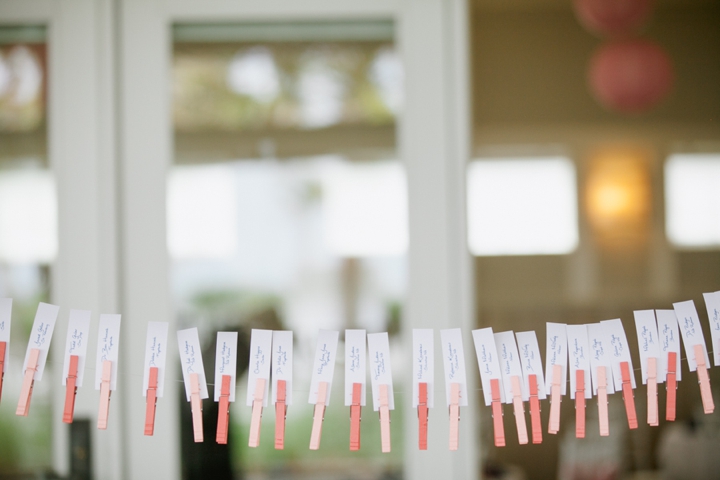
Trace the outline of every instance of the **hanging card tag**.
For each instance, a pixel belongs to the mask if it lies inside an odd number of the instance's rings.
[[[511,378],[515,375],[518,379],[522,378],[522,369],[513,331],[494,333],[495,341],[499,359],[506,403],[513,403],[514,392]],[[523,402],[529,400],[529,390],[521,386],[520,391]]]
[[[238,332],[217,332],[216,343],[215,370],[214,383],[214,401],[219,403],[222,390],[223,376],[231,376],[228,402],[235,402],[236,380]],[[249,376],[254,375],[254,370],[258,368],[251,353],[251,361],[249,364]],[[267,398],[268,387],[265,388],[265,398]],[[265,384],[269,384],[269,374]],[[266,357],[268,363],[270,359]],[[268,348],[267,353],[271,350]]]
[[[517,342],[523,375],[523,385],[524,392],[530,392],[529,379],[529,375],[534,374],[536,378],[537,385],[545,385],[543,373],[541,355],[535,331],[528,331],[526,332],[520,332],[516,333]],[[546,399],[545,388],[539,388],[537,393],[538,399]]]
[[[309,394],[308,403],[315,405],[318,400],[318,393],[321,382],[325,382],[327,386],[324,397],[326,406],[329,405],[330,395],[336,359],[339,331],[320,330],[318,336],[317,344],[315,354]]]
[[[588,334],[586,325],[567,325],[567,329],[570,379],[570,394],[572,399],[575,399],[575,392],[579,390],[576,383],[578,370],[583,370],[583,385],[580,386],[584,389],[586,399],[592,399],[590,358],[590,350],[588,342]]]
[[[91,312],[84,310],[70,310],[68,329],[66,339],[66,345],[62,375],[62,385],[65,386],[67,382],[67,378],[70,367],[70,358],[72,354],[78,356],[78,364],[75,387],[81,387],[83,382],[85,365],[86,358],[91,316]]]
[[[625,332],[622,323],[621,319],[614,319],[599,322],[605,328],[610,341],[610,356],[611,366],[613,370],[613,379],[616,392],[622,390],[623,382],[621,372],[621,362],[628,362],[630,375],[631,385],[634,390],[636,388],[636,384],[630,351]]]
[[[441,341],[441,354],[443,358],[443,362],[445,375],[446,401],[449,406],[451,402],[451,383],[458,383],[460,387],[459,394],[459,406],[468,406],[468,399],[466,373],[466,369],[464,359],[464,353],[461,330],[459,327],[452,329],[443,329],[440,331]],[[490,336],[492,339],[492,330]],[[493,358],[497,359],[497,355]],[[498,379],[500,374],[498,373]]]
[[[23,366],[22,373],[26,370],[28,365],[28,361],[32,350],[37,349],[40,351],[36,370],[33,379],[37,381],[41,380],[43,373],[54,328],[59,310],[58,306],[40,302],[38,307],[33,324]]]
[[[370,374],[373,397],[373,406],[375,411],[379,410],[381,404],[380,385],[387,385],[387,403],[389,410],[394,410],[394,398],[390,357],[388,334],[384,333],[367,334],[368,349],[370,368]]]
[[[658,363],[658,382],[662,382],[666,381],[668,370],[668,353],[675,353],[676,363],[674,371],[675,371],[677,381],[681,381],[681,371],[680,364],[681,360],[680,349],[680,337],[678,321],[674,310],[655,310],[658,327],[659,345],[661,353]]]
[[[696,371],[697,364],[695,358],[695,353],[694,349],[695,345],[702,345],[705,358],[705,365],[709,368],[710,364],[706,346],[698,315],[693,300],[681,302],[673,304],[680,330],[685,350],[685,354],[688,364],[690,372]]]
[[[434,329],[413,329],[413,351],[412,355],[413,369],[413,408],[417,408],[420,403],[419,388],[419,383],[427,383],[427,399],[426,406],[431,409],[434,405]]]
[[[590,360],[593,394],[597,396],[599,379],[598,376],[598,367],[606,367],[605,377],[607,393],[611,394],[615,392],[613,380],[613,373],[611,365],[610,354],[611,351],[610,340],[606,327],[599,323],[587,324],[589,348],[590,348]]]
[[[196,373],[198,383],[200,398],[205,399],[209,397],[203,363],[202,354],[197,327],[177,331],[178,344],[187,401],[190,402],[192,393],[191,375]]]
[[[366,334],[366,330],[359,330],[351,329],[345,331],[345,406],[351,406],[353,403],[353,384],[357,383],[361,384],[360,406],[366,406],[366,400],[367,357]]]
[[[703,294],[705,301],[710,324],[712,347],[715,366],[720,366],[720,291]]]
[[[100,390],[103,380],[103,374],[104,362],[108,361],[112,362],[112,366],[110,380],[110,390],[116,390],[117,386],[117,379],[119,348],[121,317],[121,314],[101,314],[99,320],[97,345],[95,385],[96,390]]]
[[[168,331],[169,326],[168,322],[156,322],[150,321],[147,327],[143,382],[143,396],[147,396],[147,391],[149,387],[150,375],[150,369],[155,366],[158,370],[156,389],[156,397],[161,398],[164,393],[164,382],[166,366]]]
[[[268,403],[272,349],[272,330],[252,329],[251,334],[250,352],[248,372],[248,384],[246,400],[246,406],[252,406],[256,396],[257,379],[264,379],[263,386],[264,391],[262,395],[263,403],[263,407],[267,407]],[[221,377],[217,377],[217,365],[216,368],[216,385],[219,385],[219,381]],[[219,401],[219,391],[215,392],[216,401]],[[230,401],[234,401],[234,394],[233,394]],[[238,347],[234,347],[235,353]],[[234,383],[234,371],[233,373],[233,385]]]
[[[278,400],[278,383],[280,380],[285,381],[285,405],[292,405],[292,395],[293,351],[293,331],[273,331],[272,336],[272,381],[273,386],[272,397],[272,403],[275,404]]]
[[[562,371],[560,381],[561,395],[567,394],[567,369],[568,361],[566,324],[552,323],[547,321],[546,359],[545,388],[547,396],[551,394],[553,378],[553,369],[554,365],[561,365]]]
[[[11,298],[0,299],[0,342],[5,342],[5,351],[4,358],[0,358],[3,363],[2,368],[0,372],[0,376],[8,370],[9,359],[10,357],[9,353],[11,322],[12,300]]]
[[[492,405],[493,399],[493,394],[491,384],[491,380],[496,380],[498,384],[498,390],[497,395],[500,402],[504,402],[504,390],[501,386],[501,374],[496,345],[494,339],[493,331],[491,327],[474,330],[472,332],[481,379],[483,389],[483,393],[486,406]]]
[[[636,327],[641,366],[642,383],[647,385],[648,373],[648,358],[656,358],[656,383],[663,383],[665,375],[659,367],[660,362],[658,361],[661,357],[659,340],[655,314],[654,310],[644,310],[640,311],[634,311],[634,316]]]

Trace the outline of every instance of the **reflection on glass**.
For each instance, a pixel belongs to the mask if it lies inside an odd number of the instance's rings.
[[[44,45],[17,44],[5,45],[0,44],[0,131],[19,132],[31,131],[37,129],[44,120],[45,113],[44,94]]]

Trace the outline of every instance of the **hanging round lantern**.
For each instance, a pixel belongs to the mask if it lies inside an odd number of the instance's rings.
[[[601,46],[594,54],[589,65],[588,78],[591,91],[599,103],[608,109],[626,113],[641,113],[655,106],[669,94],[674,82],[674,74],[671,59],[661,47],[651,41],[638,39],[611,43]]]
[[[615,37],[627,35],[636,32],[646,23],[653,9],[654,0],[574,0],[574,8],[579,21],[587,30],[598,35]]]

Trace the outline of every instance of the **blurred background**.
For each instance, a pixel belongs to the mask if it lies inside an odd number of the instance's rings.
[[[588,403],[588,439],[574,439],[574,403],[565,396],[559,435],[544,434],[543,444],[519,446],[510,407],[505,407],[506,448],[493,447],[490,407],[483,406],[470,329],[536,331],[543,352],[546,322],[580,324],[621,317],[638,367],[633,310],[671,308],[673,302],[694,299],[712,353],[703,293],[720,290],[720,6],[713,0],[449,0],[246,2],[212,2],[109,0],[59,2],[0,0],[0,296],[14,298],[10,363],[0,405],[0,478],[209,478],[205,465],[226,466],[222,479],[392,479],[409,478],[598,479],[717,478],[720,415],[704,415],[695,376],[683,363],[676,422],[645,425],[645,391],[636,368],[639,429],[628,431],[621,395],[610,397],[611,437],[598,437],[595,400]],[[287,329],[295,332],[294,402],[288,410],[286,450],[273,449],[274,411],[264,414],[261,448],[247,448],[250,410],[241,400],[232,405],[230,445],[193,444],[186,425],[191,411],[181,394],[173,331],[198,326],[210,384],[216,331],[240,332],[239,372],[245,372],[251,328]],[[307,450],[313,408],[305,401],[318,328],[390,333],[396,407],[392,414],[393,453],[380,454],[378,420],[368,405],[364,410],[361,451],[348,452],[349,409],[342,404],[343,363],[339,361],[320,451]],[[447,410],[441,401],[432,410],[430,451],[417,452],[416,412],[411,408],[409,348],[412,328],[462,328],[472,395],[462,412],[460,452],[447,452]],[[78,391],[76,421],[69,427],[60,421],[64,392],[59,379],[68,308],[123,314],[121,385],[113,397],[108,432],[94,429],[98,395],[89,383]],[[13,407],[21,386],[19,370],[38,300],[62,305],[46,378],[36,383],[30,417],[15,417]],[[143,437],[142,350],[148,320],[171,322],[166,395],[158,401],[156,437]],[[714,398],[720,398],[720,373],[711,368]],[[238,398],[245,398],[246,376],[238,374]],[[444,389],[437,357],[435,391]],[[543,426],[550,406],[542,402]],[[206,429],[216,420],[206,411]]]

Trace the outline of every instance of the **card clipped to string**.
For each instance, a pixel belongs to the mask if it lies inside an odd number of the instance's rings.
[[[23,365],[23,380],[20,397],[16,411],[16,415],[23,416],[28,415],[34,381],[41,381],[53,333],[59,310],[58,306],[40,302],[38,307],[32,327]]]
[[[712,396],[708,371],[710,367],[709,357],[702,330],[699,317],[693,301],[690,300],[673,304],[685,349],[685,352],[690,372],[697,371],[704,411],[707,414],[714,412],[714,404]]]
[[[599,430],[601,436],[609,436],[608,395],[615,392],[613,380],[613,372],[610,359],[611,352],[610,339],[606,328],[599,323],[587,324],[589,346],[591,358],[590,362],[593,393],[597,396],[598,402]]]
[[[678,321],[674,310],[655,310],[659,340],[660,356],[658,364],[658,379],[665,379],[666,387],[666,421],[674,421],[676,416],[676,398],[677,382],[681,380],[681,374],[680,337]]]
[[[252,329],[248,373],[248,384],[246,402],[247,406],[251,406],[252,410],[248,445],[253,448],[259,446],[262,409],[268,405],[270,377],[270,370],[272,358],[272,330]],[[219,399],[218,392],[216,387],[216,398]],[[216,375],[216,385],[218,378]]]
[[[2,397],[2,389],[5,372],[8,370],[11,322],[12,300],[11,298],[2,298],[0,301],[0,400]]]
[[[413,389],[413,407],[418,409],[418,449],[427,451],[428,426],[428,420],[429,408],[434,407],[434,329],[413,329],[412,367],[413,371],[412,381]]]
[[[314,451],[319,449],[322,431],[322,423],[324,419],[325,408],[329,403],[337,352],[339,332],[337,331],[319,330],[318,337],[314,358],[313,369],[311,379],[308,403],[315,406],[313,418],[313,423],[309,448]]]
[[[178,347],[186,394],[187,401],[191,403],[194,437],[195,442],[204,442],[202,411],[202,400],[209,397],[200,344],[197,327],[191,328],[177,331]]]
[[[63,423],[72,423],[74,416],[74,412],[76,389],[82,386],[86,359],[91,317],[91,312],[86,310],[76,310],[74,309],[70,311],[67,333],[63,367],[61,379],[62,385],[66,387],[66,391],[65,402],[63,412]]]
[[[585,438],[586,428],[586,400],[592,398],[590,358],[590,350],[588,342],[588,334],[586,325],[567,325],[566,329],[568,340],[569,374],[570,376],[570,396],[575,402],[576,424],[576,438]]]
[[[534,444],[542,443],[542,430],[540,412],[540,404],[539,399],[546,399],[545,384],[540,350],[535,331],[527,331],[525,332],[517,332],[516,336],[523,376],[524,388],[529,396],[531,418],[532,436],[532,440]]]
[[[273,331],[272,338],[271,380],[273,385],[272,392],[272,401],[275,406],[276,423],[275,424],[275,448],[280,450],[284,449],[285,423],[287,411],[287,407],[292,404],[293,378],[293,331]]]
[[[344,392],[345,406],[350,406],[350,451],[357,451],[360,447],[360,431],[361,409],[366,403],[367,352],[366,331],[361,329],[347,329],[345,333],[345,388]]]
[[[143,383],[142,392],[144,397],[146,397],[146,413],[144,435],[150,436],[154,435],[155,418],[157,398],[163,397],[164,393],[164,382],[166,367],[168,332],[169,326],[168,322],[151,322],[148,322],[146,334],[146,341],[143,374]]]
[[[216,432],[216,443],[221,444],[227,444],[229,429],[229,404],[235,401],[236,380],[238,337],[238,332],[218,332],[216,338],[216,348],[214,382],[214,401],[219,403],[218,408],[218,420]],[[255,368],[251,358],[249,365],[250,376]]]
[[[494,431],[494,440],[496,447],[505,446],[505,440],[502,409],[502,404],[505,400],[504,391],[502,387],[502,375],[492,328],[488,327],[481,329],[477,329],[472,331],[474,345],[480,373],[484,399],[486,406],[492,406],[492,410]]]
[[[550,415],[549,420],[548,433],[555,434],[559,433],[560,421],[560,408],[562,397],[567,393],[567,369],[568,361],[566,324],[548,322],[546,325],[546,368],[545,377],[546,383],[545,387],[547,395],[550,395]]]
[[[652,426],[659,426],[659,421],[657,387],[658,383],[664,383],[664,376],[660,369],[660,350],[659,339],[655,314],[654,310],[644,310],[640,311],[634,311],[634,315],[638,344],[638,348],[641,365],[641,373],[642,383],[647,385],[647,423]]]
[[[611,367],[613,371],[614,386],[616,391],[622,391],[629,428],[634,429],[638,428],[637,416],[635,407],[633,390],[636,388],[636,383],[630,351],[623,325],[621,319],[613,319],[600,322],[603,328],[607,329],[607,334],[610,339],[610,346],[611,350],[610,355]]]
[[[713,354],[715,366],[720,366],[720,291],[709,293],[703,293],[710,324],[710,328]]]
[[[443,358],[445,381],[446,400],[449,410],[449,449],[453,451],[459,449],[459,429],[460,407],[468,405],[467,380],[461,329],[455,328],[453,329],[444,329],[440,330],[441,344],[441,354]]]
[[[117,314],[101,314],[98,327],[98,333],[95,378],[95,388],[100,391],[100,399],[97,428],[103,430],[107,428],[108,422],[111,392],[117,389],[117,379],[120,335],[121,315]]]
[[[388,333],[367,334],[371,384],[374,410],[379,412],[381,432],[381,452],[386,453],[391,452],[390,421],[390,411],[394,410],[394,397],[389,342]]]
[[[528,444],[528,437],[524,407],[524,401],[529,400],[529,391],[523,388],[522,373],[522,369],[514,334],[512,331],[498,332],[494,335],[500,363],[504,391],[506,403],[512,403],[515,417],[519,443],[524,444]]]

